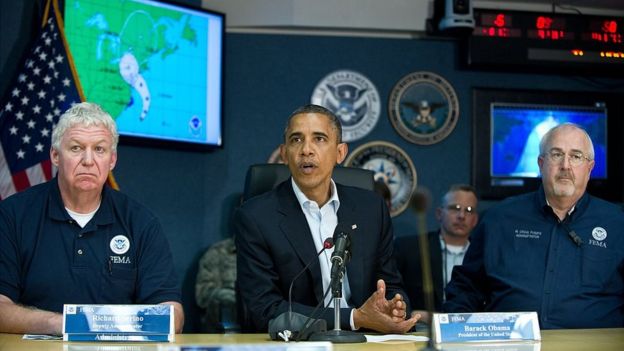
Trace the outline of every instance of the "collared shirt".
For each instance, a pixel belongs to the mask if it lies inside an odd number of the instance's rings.
[[[168,243],[158,219],[144,207],[121,193],[105,187],[102,192],[101,205],[91,220],[82,228],[70,216],[64,207],[56,178],[48,182],[34,186],[0,202],[0,293],[17,303],[50,311],[61,312],[64,303],[89,304],[129,304],[133,303],[154,304],[167,301],[181,301],[181,296]]]
[[[463,246],[461,246],[446,244],[441,234],[440,236],[440,242],[442,253],[442,262],[443,283],[442,297],[444,302],[446,299],[446,295],[444,289],[451,279],[452,273],[454,267],[462,264],[465,255],[471,242],[467,241]]]
[[[537,311],[543,329],[624,327],[624,235],[624,217],[619,207],[585,193],[564,220],[560,221],[546,201],[543,186],[539,191],[511,198],[490,209],[471,235],[471,244],[462,266],[455,268],[453,279],[447,287],[447,302],[443,309],[449,312],[502,311]]]
[[[315,246],[317,252],[321,251],[327,238],[333,238],[334,231],[338,223],[338,219],[337,214],[340,204],[335,184],[331,179],[331,195],[326,204],[319,208],[318,203],[309,199],[300,189],[292,178],[291,179],[293,190],[298,201],[306,218]],[[319,257],[319,264],[321,272],[323,287],[324,294],[330,285],[331,279],[330,275],[331,269],[331,256],[334,249],[326,249]],[[344,308],[350,307],[347,302],[351,298],[351,293],[348,280],[348,272],[345,270],[342,287],[342,297],[340,306]],[[331,291],[325,296],[324,305],[333,307]],[[354,330],[353,315],[353,310],[351,313],[351,325]]]

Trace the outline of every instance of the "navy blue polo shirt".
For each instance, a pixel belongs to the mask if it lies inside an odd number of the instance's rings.
[[[624,214],[619,207],[587,194],[581,197],[574,210],[561,222],[546,202],[542,187],[539,191],[506,200],[489,210],[471,235],[471,244],[462,266],[455,267],[451,282],[447,288],[447,303],[443,306],[446,312],[511,311],[538,311],[541,328],[545,329],[562,328],[581,328],[624,327]],[[574,242],[572,232],[583,242]]]
[[[181,295],[174,268],[170,247],[157,218],[143,206],[120,192],[104,187],[101,204],[93,218],[82,228],[69,216],[62,202],[56,177],[49,182],[35,186],[0,202],[0,293],[21,304],[61,313],[63,304],[155,304],[167,301],[181,301]]]

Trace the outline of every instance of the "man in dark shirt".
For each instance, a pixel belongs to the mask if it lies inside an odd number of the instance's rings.
[[[583,129],[573,124],[561,124],[546,133],[539,145],[540,153],[537,161],[542,175],[542,185],[538,191],[508,199],[488,210],[471,236],[471,244],[462,266],[456,267],[447,289],[447,302],[443,308],[449,312],[500,311],[537,311],[542,329],[624,327],[624,219],[620,207],[586,194],[586,189],[594,163],[594,149],[591,139]]]
[[[31,187],[0,202],[0,333],[61,334],[63,304],[169,304],[174,306],[176,332],[181,332],[184,319],[180,290],[174,270],[170,249],[158,219],[143,206],[124,195],[105,186],[109,171],[114,168],[117,158],[118,135],[114,120],[96,104],[82,103],[72,107],[61,116],[52,134],[50,157],[52,162],[58,169],[57,176],[49,182]]]

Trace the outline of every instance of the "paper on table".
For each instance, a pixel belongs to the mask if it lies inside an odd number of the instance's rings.
[[[428,337],[422,336],[403,334],[387,334],[383,335],[365,335],[367,342],[375,342],[398,341],[408,341],[412,342],[417,341],[429,341]]]
[[[62,336],[58,335],[54,335],[36,334],[24,334],[23,336],[23,340],[62,340]]]

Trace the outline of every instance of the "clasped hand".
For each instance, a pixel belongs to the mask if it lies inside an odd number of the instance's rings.
[[[390,300],[385,299],[386,287],[385,282],[381,279],[377,281],[377,289],[367,300],[362,306],[354,311],[354,323],[356,328],[365,328],[377,331],[383,333],[404,333],[410,330],[416,323],[421,315],[412,315],[409,319],[405,319],[407,315],[407,306],[401,295],[397,294]]]

